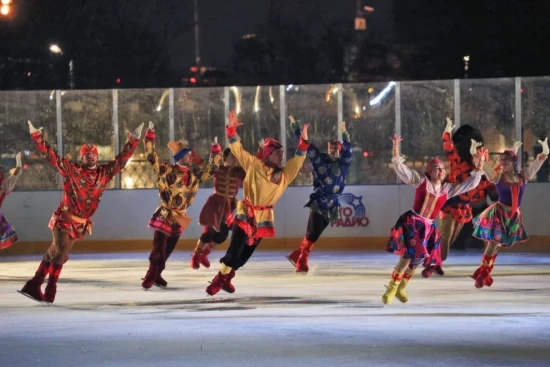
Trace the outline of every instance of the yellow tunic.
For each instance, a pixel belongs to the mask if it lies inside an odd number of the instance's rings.
[[[253,217],[257,227],[257,233],[248,233],[256,238],[271,237],[275,236],[274,225],[274,216],[273,207],[280,198],[286,189],[295,178],[299,172],[306,158],[308,143],[303,142],[299,145],[294,157],[288,161],[282,169],[274,169],[269,167],[262,161],[243,149],[240,139],[238,135],[229,136],[230,142],[230,150],[237,159],[241,166],[246,172],[246,176],[243,183],[244,200],[240,200],[237,205],[235,219],[243,221],[248,221],[252,219],[249,214],[253,212]]]
[[[161,204],[157,209],[150,220],[149,225],[153,229],[161,231],[170,236],[180,236],[187,225],[191,222],[191,218],[186,216],[186,211],[193,202],[197,192],[201,183],[209,179],[217,169],[222,161],[221,154],[211,155],[209,159],[199,166],[194,166],[188,167],[177,164],[161,163],[155,150],[155,144],[153,140],[145,139],[144,141],[147,160],[152,166],[157,173],[159,194],[161,200]]]

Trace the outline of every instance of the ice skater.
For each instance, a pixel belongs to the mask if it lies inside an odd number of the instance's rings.
[[[308,146],[307,154],[312,164],[313,172],[313,192],[305,206],[310,208],[310,211],[306,233],[299,247],[287,256],[288,260],[294,265],[296,272],[306,274],[309,270],[308,261],[309,255],[318,239],[331,221],[338,219],[340,215],[340,206],[339,197],[343,192],[352,159],[352,154],[350,137],[345,127],[345,123],[342,122],[339,127],[342,134],[343,141],[333,140],[328,143],[328,153],[322,153],[313,143]],[[298,139],[301,135],[301,129],[292,116],[290,116],[291,128]]]
[[[7,220],[1,211],[1,207],[4,200],[14,189],[18,178],[22,171],[22,156],[20,152],[16,156],[16,167],[12,169],[9,176],[5,178],[5,168],[0,166],[0,250],[6,249],[18,241],[18,237],[16,232],[12,225]]]
[[[27,282],[19,292],[37,301],[54,302],[57,289],[57,282],[64,264],[68,261],[70,252],[75,242],[85,237],[86,232],[91,234],[92,226],[91,218],[98,208],[102,195],[109,183],[127,164],[138,145],[143,125],[128,133],[128,140],[121,151],[114,160],[102,165],[97,165],[98,155],[98,149],[96,145],[84,144],[80,149],[81,164],[73,163],[62,157],[58,156],[48,143],[43,138],[42,128],[37,129],[28,121],[30,133],[36,147],[47,159],[63,178],[63,196],[61,202],[51,218],[49,225],[53,235],[53,241],[45,254],[33,278]],[[41,286],[49,274],[48,282],[44,293],[42,293]]]
[[[142,288],[149,289],[154,285],[164,289],[167,285],[167,281],[161,275],[165,268],[166,262],[175,248],[180,237],[193,219],[186,214],[188,209],[194,200],[200,184],[213,176],[221,162],[221,146],[215,142],[211,146],[209,160],[202,162],[201,158],[196,156],[188,142],[178,141],[172,141],[167,144],[172,153],[175,164],[161,163],[155,149],[155,141],[156,137],[153,123],[150,122],[144,138],[146,158],[157,174],[158,187],[161,204],[154,212],[149,222],[149,227],[154,230],[153,248],[149,257],[149,268],[142,282]]]
[[[476,288],[493,285],[493,280],[491,275],[498,252],[501,247],[512,247],[515,243],[524,242],[529,238],[524,228],[522,213],[520,209],[522,198],[528,181],[533,179],[547,158],[550,151],[548,144],[548,137],[543,141],[538,141],[542,146],[542,153],[538,154],[530,166],[520,170],[517,152],[522,143],[516,142],[513,150],[506,150],[499,156],[499,163],[494,170],[485,165],[484,169],[491,182],[495,184],[499,197],[498,202],[490,206],[473,220],[474,228],[473,236],[484,241],[486,245],[480,266],[472,276]]]
[[[399,152],[401,137],[395,133],[393,139],[393,155],[392,162],[397,175],[404,183],[414,186],[416,190],[415,197],[412,209],[401,215],[391,230],[391,234],[386,246],[386,251],[400,256],[399,260],[393,271],[386,291],[382,297],[382,302],[388,305],[392,303],[394,297],[404,303],[409,301],[405,289],[419,264],[431,260],[429,254],[440,245],[440,238],[435,219],[444,204],[449,198],[459,195],[476,187],[479,183],[483,174],[482,170],[484,159],[482,155],[477,153],[478,142],[472,141],[471,149],[476,169],[472,172],[472,176],[459,184],[444,183],[446,172],[443,164],[437,157],[430,160],[422,177],[415,171],[407,167]]]

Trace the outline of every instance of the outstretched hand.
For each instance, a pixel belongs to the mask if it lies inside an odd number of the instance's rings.
[[[538,140],[537,142],[542,145],[543,151],[542,149],[542,154],[548,156],[550,152],[549,146],[548,143],[548,137],[546,137],[544,141]]]
[[[446,126],[444,132],[451,133],[455,127],[455,126],[452,121],[448,116],[446,119]]]
[[[22,162],[22,154],[20,151],[18,154],[17,152],[16,159],[16,166],[17,168],[21,168],[23,167]]]
[[[401,136],[396,133],[392,136],[394,137],[390,137],[390,141],[391,139],[393,143],[393,149],[392,149],[394,158],[399,156],[399,150],[400,142],[403,140]]]
[[[484,144],[473,139],[471,139],[471,141],[470,154],[473,156],[477,154],[477,148],[482,146]]]
[[[228,115],[228,127],[230,127],[235,128],[243,125],[243,124],[238,118],[237,114],[235,110],[231,110]]]
[[[154,124],[151,120],[148,125],[148,130],[150,130],[154,131]]]
[[[41,132],[43,128],[41,127],[37,129],[35,128],[30,120],[27,121],[29,127],[29,131],[31,135],[37,132]]]
[[[301,139],[305,141],[308,141],[309,139],[308,133],[308,129],[310,125],[311,124],[307,123],[302,127],[301,134]]]
[[[339,131],[342,133],[346,132],[346,124],[343,120],[339,125]]]

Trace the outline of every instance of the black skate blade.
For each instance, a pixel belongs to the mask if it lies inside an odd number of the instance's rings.
[[[48,303],[47,302],[38,300],[32,297],[26,293],[23,292],[19,290],[17,290],[17,292],[26,297],[42,305],[48,305]]]
[[[292,259],[287,255],[285,255],[285,256],[290,263],[295,267],[296,265],[294,261],[292,261]]]

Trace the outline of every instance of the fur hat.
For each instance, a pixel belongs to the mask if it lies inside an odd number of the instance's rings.
[[[178,141],[172,141],[167,144],[167,147],[171,150],[173,157],[176,162],[183,158],[185,155],[192,151],[190,147],[188,142],[185,142],[177,140]]]

